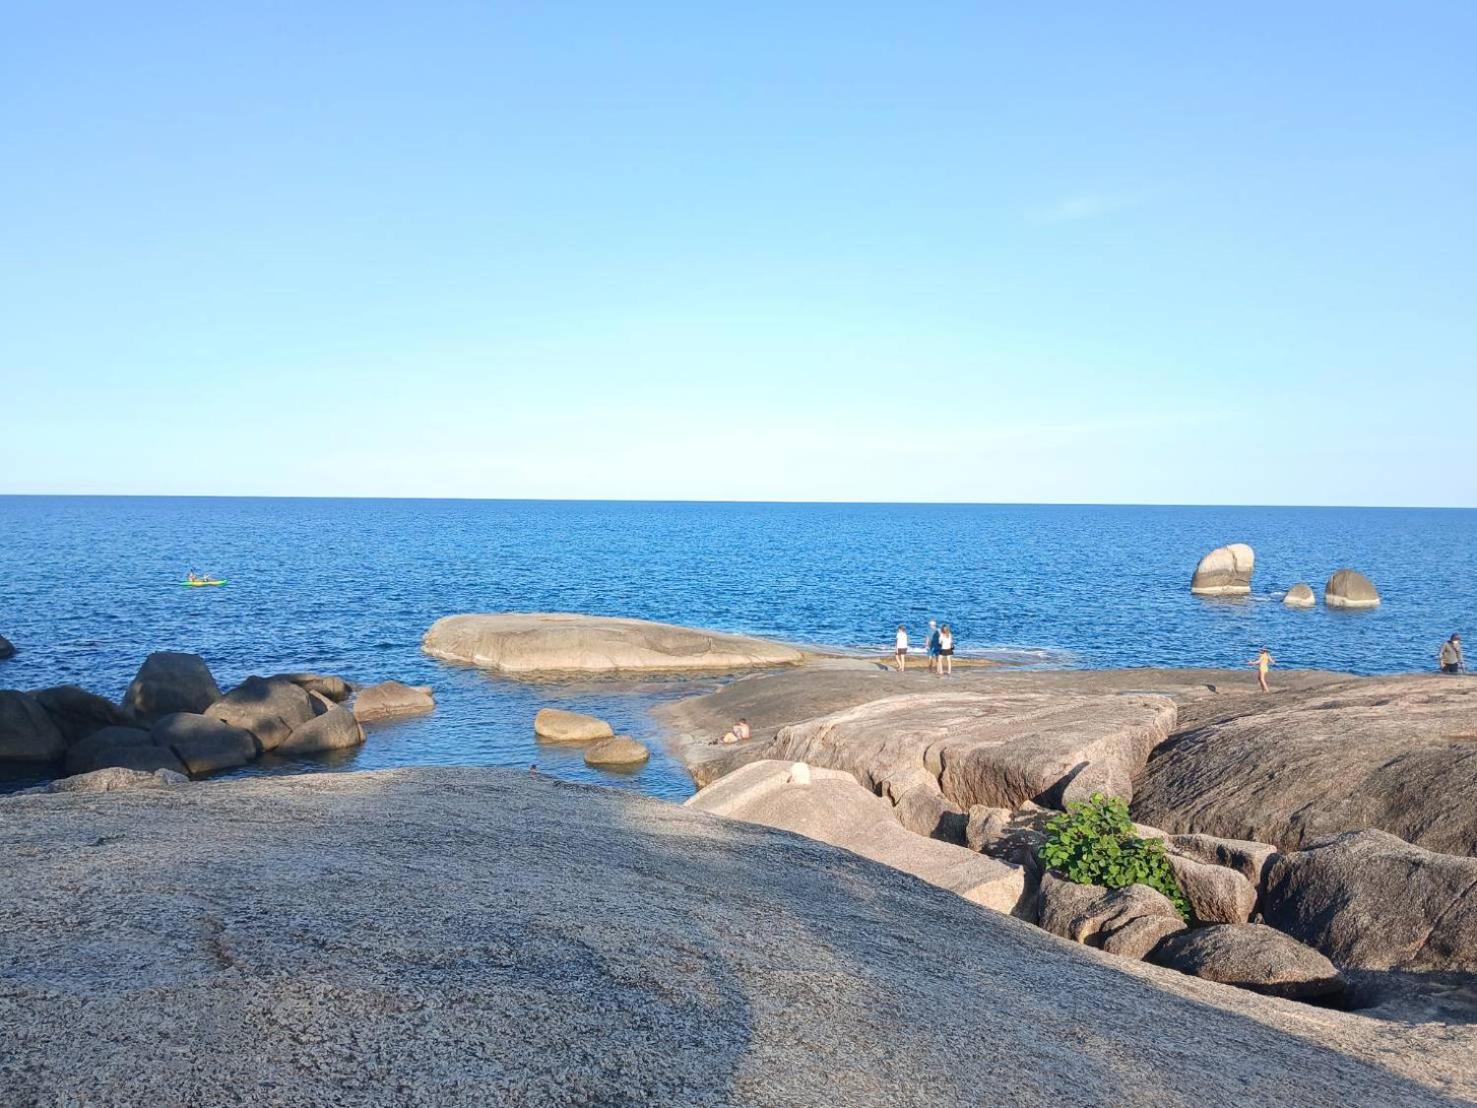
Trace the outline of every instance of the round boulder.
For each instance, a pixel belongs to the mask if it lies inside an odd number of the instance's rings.
[[[587,750],[584,756],[585,763],[593,767],[626,767],[639,765],[646,762],[650,756],[648,748],[640,742],[627,736],[615,736],[597,742]]]
[[[1324,602],[1328,608],[1356,609],[1369,609],[1379,606],[1381,598],[1373,583],[1362,574],[1354,570],[1345,568],[1337,571],[1328,580],[1325,587]]]
[[[70,776],[113,767],[150,772],[161,769],[184,773],[185,767],[170,749],[156,745],[148,731],[131,727],[107,727],[73,745],[66,753],[65,772]]]
[[[136,722],[147,725],[166,715],[178,712],[202,712],[221,696],[220,690],[207,665],[199,655],[177,652],[156,652],[148,656],[125,693],[122,708]]]
[[[33,695],[51,717],[66,742],[70,745],[105,727],[126,725],[129,721],[121,709],[105,698],[72,685],[42,689]]]
[[[31,695],[16,690],[0,690],[0,761],[44,763],[59,760],[66,752],[66,742],[52,718],[39,701]]]
[[[197,775],[245,765],[254,760],[258,752],[257,743],[251,732],[205,715],[189,713],[174,713],[156,722],[149,733],[156,745],[170,748],[191,773]]]
[[[1201,559],[1192,578],[1191,589],[1192,594],[1204,596],[1232,596],[1249,594],[1255,559],[1252,547],[1241,542],[1216,548]]]
[[[435,702],[431,686],[409,686],[394,680],[363,688],[355,696],[353,702],[353,713],[360,721],[367,722],[423,714],[434,710]]]
[[[351,709],[338,704],[329,710],[297,726],[288,738],[275,749],[278,754],[312,754],[358,746],[364,742],[363,729]]]
[[[295,728],[313,718],[317,714],[314,701],[307,691],[291,681],[281,678],[266,679],[254,676],[205,708],[202,713],[251,732],[264,751],[273,750],[285,742]]]
[[[1285,595],[1282,602],[1285,607],[1297,609],[1304,609],[1313,608],[1316,603],[1316,598],[1311,586],[1306,583],[1300,582],[1290,588]]]
[[[614,733],[609,723],[596,717],[556,708],[543,708],[535,715],[534,726],[535,735],[540,740],[552,743],[570,743],[589,742],[612,737]]]
[[[1275,929],[1258,923],[1214,924],[1168,935],[1152,950],[1149,961],[1196,977],[1288,999],[1306,999],[1336,996],[1344,991],[1346,982],[1328,958]]]

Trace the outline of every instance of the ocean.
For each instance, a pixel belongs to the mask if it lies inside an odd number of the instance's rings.
[[[1477,510],[1120,506],[783,504],[0,496],[0,630],[20,652],[0,665],[0,687],[29,689],[70,682],[118,698],[147,652],[168,649],[201,653],[224,689],[251,674],[313,669],[359,681],[394,679],[435,686],[439,707],[432,716],[373,727],[363,748],[328,758],[263,762],[240,774],[448,763],[513,766],[680,799],[692,790],[682,767],[661,750],[635,774],[587,769],[576,752],[537,747],[530,718],[545,703],[598,712],[637,737],[656,738],[650,710],[663,700],[711,687],[702,681],[519,683],[435,661],[419,652],[420,637],[436,618],[461,611],[548,610],[631,616],[729,630],[840,650],[887,653],[899,621],[919,640],[930,617],[952,623],[959,651],[1023,664],[1080,667],[1243,665],[1265,644],[1281,665],[1371,673],[1431,670],[1440,642],[1455,629],[1477,637]],[[1279,593],[1297,581],[1321,584],[1344,565],[1366,572],[1384,596],[1381,608],[1364,612],[1284,610]],[[1199,557],[1218,544],[1250,542],[1258,557],[1252,596],[1209,601],[1190,596],[1188,582]],[[228,579],[218,590],[180,587],[190,568]],[[11,773],[8,788],[28,784],[35,775]]]

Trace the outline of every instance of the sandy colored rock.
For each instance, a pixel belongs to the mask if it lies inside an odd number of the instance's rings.
[[[957,846],[916,835],[896,821],[887,803],[858,784],[849,773],[808,766],[805,780],[798,782],[792,777],[793,762],[765,761],[750,764],[700,791],[684,803],[691,809],[789,831],[845,849],[949,890],[966,899],[1001,912],[1024,911],[1032,907],[1026,872]]]
[[[1316,597],[1310,585],[1306,583],[1300,582],[1291,587],[1284,596],[1282,602],[1285,607],[1300,609],[1308,609],[1316,606]]]
[[[1198,833],[1263,842],[1291,850],[1345,831],[1375,827],[1441,852],[1477,856],[1477,686],[1477,678],[1431,676],[1354,679],[1309,692],[1280,692],[1245,712],[1180,733],[1154,756],[1136,785],[1134,817],[1176,833]]]
[[[612,737],[614,733],[609,723],[599,718],[558,708],[544,708],[535,713],[534,730],[536,737],[542,741],[552,743],[579,743],[595,741]]]
[[[123,710],[140,725],[147,726],[166,715],[178,712],[202,713],[222,695],[205,661],[198,655],[179,652],[155,652],[147,657],[129,686],[122,701]]]
[[[149,731],[154,744],[171,749],[191,774],[199,775],[249,764],[258,754],[257,742],[251,732],[208,716],[192,713],[175,713],[158,720]]]
[[[8,879],[1,883],[0,1103],[212,1108],[246,1103],[381,1106],[651,1105],[655,1108],[932,1107],[943,1104],[1152,1106],[1246,1104],[1423,1108],[1477,1098],[1477,1025],[1392,1022],[1261,997],[1079,947],[846,852],[755,825],[716,819],[618,790],[584,788],[503,770],[433,768],[243,779],[98,796],[23,796],[2,801]]]
[[[424,714],[434,710],[435,704],[432,686],[410,686],[393,680],[362,688],[353,698],[352,705],[355,716],[362,722],[369,722]]]
[[[1168,862],[1178,885],[1189,903],[1193,917],[1197,923],[1244,923],[1249,920],[1257,902],[1257,889],[1237,871],[1221,865],[1202,862],[1170,850],[1167,855]]]
[[[1249,595],[1255,560],[1253,549],[1244,543],[1235,543],[1216,548],[1201,559],[1192,577],[1191,594],[1206,596]]]
[[[1207,864],[1231,868],[1241,875],[1258,891],[1263,887],[1268,870],[1278,854],[1277,848],[1270,844],[1248,840],[1228,839],[1202,834],[1168,836],[1167,848],[1172,852]]]
[[[795,648],[750,637],[639,620],[556,613],[503,613],[448,616],[436,622],[424,636],[423,649],[433,657],[469,664],[515,676],[545,673],[684,672],[730,672],[760,667],[795,665],[804,659]]]
[[[1018,865],[1033,873],[1041,869],[1038,852],[1048,837],[1046,825],[1056,812],[1033,805],[1028,805],[1015,811],[981,805],[969,809],[966,828],[966,845],[971,849],[1003,861]]]
[[[585,751],[584,760],[586,764],[597,767],[619,767],[641,765],[650,758],[650,750],[639,741],[627,736],[615,736],[596,742]]]
[[[122,726],[130,721],[121,708],[105,698],[76,686],[67,685],[43,689],[32,694],[50,716],[65,740],[69,745],[107,726]]]
[[[314,702],[307,691],[295,683],[281,678],[266,679],[254,675],[205,708],[204,714],[250,732],[264,752],[274,750],[288,739],[295,728],[313,718],[317,713]]]
[[[16,690],[0,690],[0,761],[35,763],[53,762],[64,756],[67,744],[51,716],[34,696]]]
[[[1326,608],[1365,609],[1377,607],[1381,601],[1380,595],[1371,581],[1361,573],[1351,569],[1342,569],[1332,574],[1325,586],[1324,601]]]
[[[354,747],[363,743],[365,738],[363,728],[352,710],[342,705],[335,705],[329,710],[295,727],[289,737],[276,747],[276,753],[283,755],[307,755]]]
[[[1043,930],[1078,943],[1105,949],[1115,939],[1109,952],[1142,959],[1165,935],[1184,929],[1185,924],[1172,902],[1161,893],[1142,884],[1113,889],[1076,883],[1049,872],[1040,881],[1038,923]],[[1151,924],[1142,923],[1120,936],[1131,925],[1146,919],[1153,920]]]
[[[1266,922],[1323,952],[1341,966],[1417,972],[1477,972],[1477,860],[1429,851],[1378,830],[1345,833],[1301,851],[1281,855],[1270,869],[1262,908]]]
[[[1294,999],[1328,998],[1343,993],[1346,982],[1326,957],[1279,931],[1264,925],[1244,923],[1199,927],[1168,936],[1150,953],[1150,961],[1194,976],[1266,995]]]
[[[120,768],[148,772],[165,769],[184,774],[186,768],[170,749],[156,744],[148,731],[133,727],[109,727],[100,730],[76,743],[67,750],[64,764],[66,775],[72,776],[107,768]]]

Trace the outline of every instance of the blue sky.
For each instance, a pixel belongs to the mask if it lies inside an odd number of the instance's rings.
[[[418,495],[428,496],[1477,505],[1477,213],[1477,4],[744,4],[74,4],[22,2],[7,8],[0,71],[0,492]]]

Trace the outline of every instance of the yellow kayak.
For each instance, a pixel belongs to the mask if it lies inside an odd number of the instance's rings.
[[[220,586],[226,584],[226,580],[205,579],[203,580],[190,580],[182,581],[181,584],[188,587]]]

